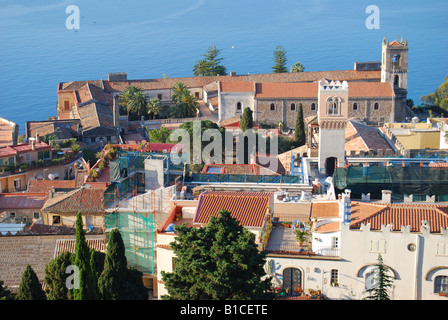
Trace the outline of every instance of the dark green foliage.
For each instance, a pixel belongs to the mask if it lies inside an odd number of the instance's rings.
[[[98,288],[94,273],[91,267],[91,253],[86,241],[84,232],[83,227],[82,216],[80,212],[77,213],[76,225],[75,256],[74,263],[79,269],[79,289],[74,288],[74,300],[94,300],[99,299],[99,295]]]
[[[109,235],[107,250],[104,262],[104,269],[98,280],[98,285],[101,296],[103,300],[144,300],[148,298],[148,293],[145,287],[144,288],[142,278],[143,274],[139,271],[127,268],[127,260],[125,254],[125,247],[120,233],[118,229],[113,229]]]
[[[67,300],[72,298],[72,292],[67,288],[66,281],[68,276],[70,275],[66,273],[67,267],[73,264],[74,256],[69,251],[65,251],[49,262],[45,267],[45,282],[47,285],[46,291],[48,300]]]
[[[448,74],[445,78],[445,82],[442,83],[434,92],[427,95],[425,95],[421,97],[421,102],[422,100],[424,106],[436,106],[441,108],[445,110],[448,110]]]
[[[299,147],[306,143],[306,139],[305,132],[303,114],[303,108],[301,102],[298,107],[297,117],[296,121],[295,130],[295,141]]]
[[[236,299],[242,300],[253,299],[269,299],[274,298],[269,291],[271,284],[271,278],[261,279],[266,275],[264,267],[266,257],[264,252],[259,252],[253,234],[241,226],[237,220],[231,217],[230,212],[224,210],[220,210],[217,217],[212,216],[207,226],[200,228],[189,228],[185,225],[176,227],[177,237],[175,242],[170,244],[176,256],[174,260],[175,267],[172,273],[162,272],[162,279],[169,294],[161,298],[166,299],[182,300],[186,299],[197,300],[213,300]]]
[[[240,121],[240,129],[244,132],[248,129],[252,129],[253,127],[253,114],[252,110],[248,107],[246,107],[243,112],[243,115]]]
[[[46,296],[38,279],[34,271],[28,263],[22,277],[21,282],[19,286],[17,294],[15,298],[17,300],[46,300]]]
[[[183,83],[177,82],[175,86],[171,89],[173,90],[172,97],[172,101],[175,105],[171,107],[170,116],[172,118],[180,118],[195,117],[199,109],[199,105],[195,98],[186,87]]]
[[[286,54],[286,52],[283,46],[277,46],[275,51],[274,52],[274,57],[273,59],[275,63],[273,67],[273,73],[284,73],[288,72],[286,66],[287,59]]]
[[[0,300],[8,300],[12,299],[11,294],[11,293],[7,288],[7,286],[4,286],[4,282],[0,280]]]
[[[386,273],[391,270],[383,264],[383,260],[381,255],[379,253],[378,258],[378,263],[376,264],[377,272],[376,276],[377,280],[376,285],[369,289],[364,292],[371,294],[365,298],[367,299],[372,300],[391,300],[388,293],[388,289],[393,286],[393,277]]]
[[[121,110],[126,110],[128,115],[129,119],[134,120],[140,120],[140,117],[147,114],[148,106],[148,99],[147,95],[136,86],[129,86],[120,94],[120,106]]]
[[[226,75],[226,68],[219,63],[224,59],[218,57],[221,51],[213,45],[210,45],[205,54],[202,55],[203,59],[198,60],[193,69],[194,76],[207,76]]]

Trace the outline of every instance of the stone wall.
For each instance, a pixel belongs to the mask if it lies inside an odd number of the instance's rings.
[[[257,99],[256,103],[257,107],[257,121],[261,123],[266,124],[276,125],[280,120],[284,123],[287,128],[294,128],[296,123],[297,113],[298,107],[301,102],[302,106],[303,112],[303,117],[306,118],[312,116],[317,116],[317,98],[311,98],[309,99],[271,99],[265,100]],[[312,103],[315,103],[316,110],[311,110]],[[295,110],[291,110],[291,104],[295,103]],[[275,109],[273,112],[271,109],[271,104],[275,104]]]

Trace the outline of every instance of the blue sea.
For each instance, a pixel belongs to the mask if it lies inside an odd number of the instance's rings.
[[[59,82],[79,80],[107,79],[108,72],[127,72],[129,79],[160,78],[165,74],[170,77],[192,76],[193,66],[212,42],[221,51],[222,63],[230,70],[239,74],[272,72],[272,56],[276,46],[281,45],[287,50],[288,68],[296,61],[300,61],[308,71],[353,69],[354,61],[381,61],[381,39],[398,40],[402,37],[408,40],[409,50],[408,97],[419,105],[421,96],[434,91],[444,80],[448,73],[448,0],[427,1],[353,0],[342,1],[326,0],[259,0],[255,1],[243,0],[170,0],[162,1],[110,0],[106,1],[96,0],[42,0],[36,1],[0,0],[0,116],[20,125],[20,133],[24,133],[26,121],[45,120],[56,113],[56,89]],[[65,24],[71,13],[65,11],[71,4],[79,8],[79,29],[68,29]],[[372,4],[379,8],[379,29],[367,29],[366,21],[372,13],[365,10]]]

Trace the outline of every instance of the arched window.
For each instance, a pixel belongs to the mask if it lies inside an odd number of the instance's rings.
[[[293,292],[296,287],[302,286],[302,273],[299,269],[295,268],[285,268],[283,272],[283,288],[285,289],[289,289],[290,292]]]
[[[398,86],[399,84],[399,76],[398,75],[394,75],[394,86]]]
[[[374,110],[379,110],[379,103],[374,103]]]
[[[291,111],[295,111],[296,109],[296,107],[295,103],[292,103],[290,107]]]
[[[340,110],[341,100],[339,97],[331,97],[327,99],[327,115],[338,115],[340,114]]]
[[[392,58],[392,61],[393,65],[398,67],[399,65],[400,67],[400,58],[401,58],[399,54],[395,54]]]
[[[311,110],[314,111],[316,110],[316,105],[317,104],[313,103],[311,105]]]
[[[365,278],[365,289],[370,289],[376,287],[378,283],[378,270],[377,268],[373,268],[372,270],[366,273]]]
[[[238,102],[237,105],[237,111],[241,111],[242,110],[242,106],[241,102]]]
[[[448,293],[448,276],[444,275],[440,275],[442,276],[436,276],[434,282],[434,293]]]
[[[359,104],[355,103],[353,105],[353,111],[357,111],[358,109],[358,105]]]
[[[273,111],[275,111],[275,105],[273,102],[270,106],[270,110]]]

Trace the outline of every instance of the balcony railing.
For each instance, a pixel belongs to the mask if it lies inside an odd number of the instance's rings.
[[[312,248],[309,246],[302,246],[291,244],[279,243],[275,243],[269,242],[265,249],[267,251],[272,253],[287,254],[306,256],[315,256],[336,257],[340,257],[340,248],[336,248],[328,246],[318,246],[320,247],[312,246]]]

